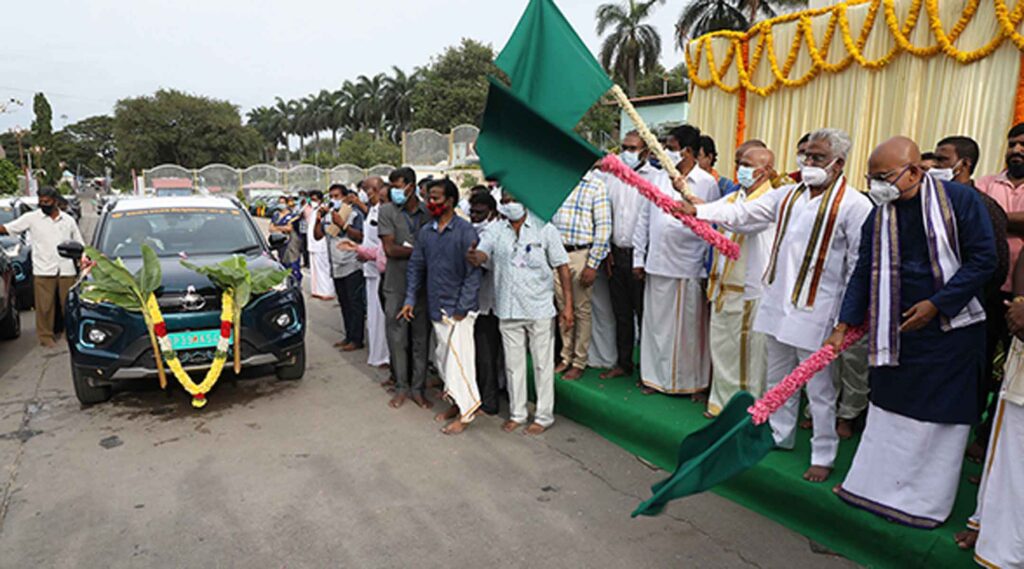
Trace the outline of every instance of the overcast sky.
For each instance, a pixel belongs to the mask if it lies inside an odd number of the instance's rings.
[[[12,0],[5,2],[0,28],[0,102],[13,98],[24,101],[24,107],[0,116],[0,133],[15,126],[28,127],[32,121],[31,102],[33,92],[45,92],[53,108],[54,129],[95,114],[109,113],[118,98],[148,94],[163,86],[232,101],[243,109],[272,103],[274,97],[297,98],[324,88],[337,89],[344,80],[389,70],[393,64],[407,71],[428,62],[431,56],[467,36],[502,48],[528,0],[214,0]],[[594,29],[594,13],[601,0],[558,0],[559,6],[594,53],[601,43]],[[673,0],[655,10],[653,21],[663,37],[663,64],[670,68],[683,59],[672,40],[674,23],[685,2]]]

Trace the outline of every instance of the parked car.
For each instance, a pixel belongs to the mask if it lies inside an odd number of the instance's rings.
[[[20,336],[20,313],[17,304],[15,288],[15,275],[13,264],[4,252],[0,250],[0,339],[5,340],[13,339]]]
[[[192,263],[204,265],[220,262],[234,254],[246,255],[248,266],[283,268],[271,255],[272,246],[281,247],[284,240],[272,235],[269,245],[246,210],[233,198],[193,196],[170,198],[125,198],[109,204],[99,219],[91,244],[110,258],[120,257],[132,273],[141,268],[141,240],[153,247],[160,259],[163,277],[156,296],[181,363],[192,374],[210,368],[220,325],[221,291],[205,277],[182,266],[178,259],[185,254]],[[85,405],[109,400],[112,386],[118,381],[154,377],[158,371],[142,315],[105,303],[95,303],[81,298],[79,285],[71,289],[67,305],[67,335],[76,397]],[[305,308],[299,284],[290,278],[276,288],[253,298],[241,314],[241,358],[243,367],[274,365],[279,380],[301,379],[305,369]],[[76,259],[82,249],[64,243],[59,248],[63,256]]]
[[[0,248],[8,257],[13,269],[17,303],[19,309],[25,310],[31,308],[34,304],[32,260],[30,238],[26,233],[18,236],[8,235],[0,235]],[[20,200],[8,198],[0,200],[0,225],[8,223],[30,209],[27,205],[21,205]]]

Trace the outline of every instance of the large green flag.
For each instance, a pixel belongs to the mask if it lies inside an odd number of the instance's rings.
[[[484,172],[500,181],[504,189],[509,191],[530,210],[545,220],[549,220],[581,178],[602,154],[573,131],[561,128],[539,114],[496,79],[490,78],[491,83],[481,131],[476,144]]]
[[[557,7],[552,0],[531,0],[513,34],[494,63],[509,76],[512,91],[537,112],[562,129],[571,130],[595,102],[612,87],[613,83]]]

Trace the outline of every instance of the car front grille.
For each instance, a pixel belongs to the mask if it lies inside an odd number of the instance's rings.
[[[175,294],[166,294],[158,298],[158,303],[162,313],[168,314],[185,313],[210,312],[219,312],[221,309],[221,296],[218,294],[205,294],[201,295],[204,302],[202,307],[198,309],[192,308],[187,308],[183,295],[179,293]]]

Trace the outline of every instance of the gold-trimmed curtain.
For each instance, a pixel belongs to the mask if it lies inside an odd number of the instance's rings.
[[[1021,52],[1007,34],[996,13],[1003,0],[862,0],[835,7],[807,12],[787,22],[770,22],[751,31],[748,38],[749,87],[771,91],[765,96],[748,90],[746,109],[746,138],[761,138],[776,152],[778,171],[795,169],[795,146],[802,133],[825,126],[845,129],[854,139],[847,172],[858,187],[862,186],[868,154],[879,142],[901,133],[915,139],[924,151],[933,149],[936,142],[947,135],[967,135],[979,142],[982,153],[976,176],[1002,170],[1006,136],[1013,119]],[[738,95],[726,92],[739,85],[736,56],[719,76],[742,34],[730,33],[696,40],[688,46],[691,74],[696,67],[697,80],[691,84],[690,121],[713,135],[721,148],[734,148]],[[915,55],[893,37],[893,23],[916,51],[932,46],[937,55]],[[933,13],[950,40],[955,49],[943,50],[936,38]],[[706,47],[710,45],[719,81],[703,88],[697,84],[713,79]],[[720,151],[719,172],[731,172],[732,153]],[[1020,11],[1011,6],[1001,16],[1019,26],[1024,5]],[[816,66],[806,36],[811,36],[821,62]],[[777,78],[780,74],[789,82],[806,84],[789,86]],[[851,56],[850,46],[859,52],[861,62]],[[831,73],[826,67],[840,68],[846,62],[843,70]],[[977,58],[977,62],[963,63],[959,59]],[[954,58],[957,51],[968,55]],[[990,53],[981,58],[987,45]]]

